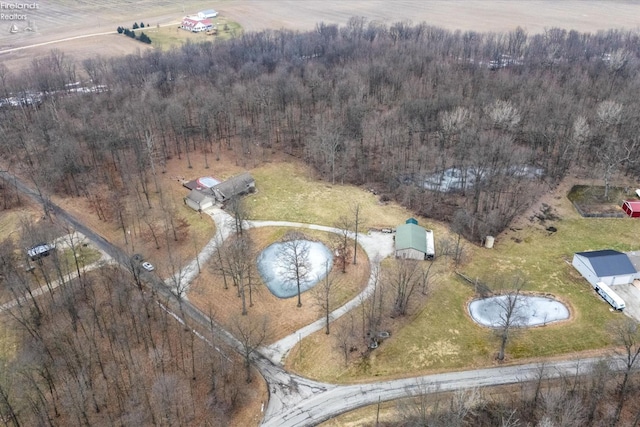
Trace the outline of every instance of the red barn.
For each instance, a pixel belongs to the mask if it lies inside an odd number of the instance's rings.
[[[640,200],[627,200],[623,202],[622,208],[629,217],[635,218],[640,217]]]

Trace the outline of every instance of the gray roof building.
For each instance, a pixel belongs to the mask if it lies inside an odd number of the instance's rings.
[[[628,284],[632,282],[637,274],[636,269],[626,254],[615,250],[608,249],[604,250],[574,253],[572,264],[594,287],[597,282],[602,282],[608,285]]]

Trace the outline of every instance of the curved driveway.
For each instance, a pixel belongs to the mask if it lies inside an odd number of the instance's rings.
[[[283,339],[253,354],[252,359],[268,384],[270,396],[262,423],[265,427],[312,426],[343,413],[373,403],[437,391],[450,391],[460,389],[508,384],[536,379],[540,371],[540,366],[536,364],[518,365],[439,374],[396,380],[354,385],[335,385],[318,382],[284,371],[280,360],[296,342],[298,336],[296,331],[293,340]],[[61,219],[69,223],[120,264],[127,267],[130,259],[124,252],[94,232],[67,212],[42,197],[8,172],[0,170],[0,178],[7,180],[38,203],[45,205]],[[241,350],[241,344],[232,335],[186,300],[179,300],[182,313],[201,326],[210,328],[234,348]],[[580,375],[586,373],[597,359],[583,359],[571,361],[551,362],[545,365],[545,378]],[[202,263],[213,254],[221,238],[231,233],[230,217],[223,210],[211,213],[218,227],[217,239],[213,239],[198,256]],[[377,236],[360,235],[359,239],[375,265],[393,246],[377,240]],[[266,226],[296,226],[331,231],[331,228],[304,224],[263,221],[257,221],[246,224],[251,227]],[[165,297],[172,296],[166,284],[147,273],[144,278]],[[181,280],[196,277],[197,264],[195,260],[182,270],[190,272],[181,276]],[[300,330],[307,334],[322,328],[322,323],[317,322]],[[341,310],[348,310],[353,301],[333,312],[338,316]],[[361,301],[356,298],[355,306]]]

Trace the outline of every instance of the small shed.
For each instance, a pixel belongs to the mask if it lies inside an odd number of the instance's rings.
[[[627,254],[613,250],[608,249],[595,251],[574,253],[572,264],[581,274],[594,288],[598,282],[602,282],[609,286],[632,283],[637,273],[636,269],[627,255]]]
[[[622,207],[624,211],[629,217],[636,218],[640,217],[640,200],[627,200],[623,202]]]
[[[185,204],[197,211],[201,211],[208,208],[213,207],[215,200],[212,195],[208,195],[196,189],[192,189],[188,196],[184,198]]]
[[[417,224],[417,220],[410,218],[405,223],[396,228],[395,243],[395,254],[396,258],[423,260],[430,260],[435,258],[435,248],[433,231],[425,229]]]

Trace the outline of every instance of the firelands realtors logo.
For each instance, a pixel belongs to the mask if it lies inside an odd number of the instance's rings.
[[[5,2],[0,1],[0,20],[13,21],[25,21],[28,19],[27,12],[38,10],[41,6],[37,3],[27,3]]]

